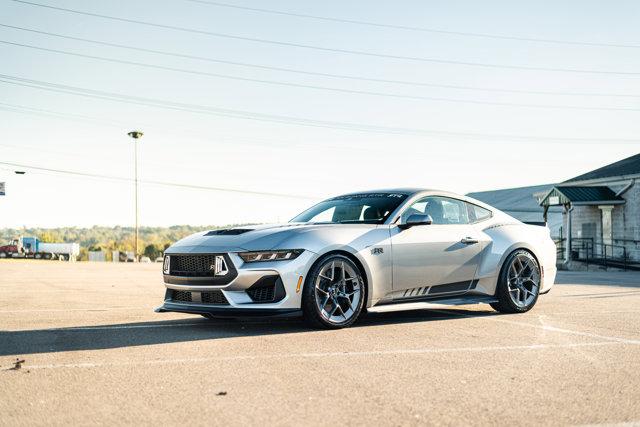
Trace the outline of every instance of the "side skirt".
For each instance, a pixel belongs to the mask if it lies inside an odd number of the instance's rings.
[[[368,312],[372,312],[377,313],[397,311],[421,309],[431,309],[440,308],[443,306],[454,306],[476,304],[488,304],[498,302],[497,298],[492,296],[478,295],[462,295],[464,296],[452,297],[453,296],[437,298],[432,297],[421,301],[416,299],[397,302],[396,301],[368,308]]]

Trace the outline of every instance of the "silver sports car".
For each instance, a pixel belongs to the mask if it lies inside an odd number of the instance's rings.
[[[553,285],[556,272],[556,249],[546,227],[525,224],[502,212],[477,200],[444,191],[417,189],[392,189],[349,194],[332,198],[319,203],[284,224],[223,229],[197,233],[177,242],[166,251],[163,268],[166,291],[164,304],[156,310],[199,314],[209,318],[224,316],[239,317],[250,315],[303,315],[314,327],[339,328],[349,326],[365,311],[375,312],[414,308],[427,308],[435,304],[457,305],[487,303],[500,312],[515,313],[529,311],[535,304],[539,295],[548,292]]]

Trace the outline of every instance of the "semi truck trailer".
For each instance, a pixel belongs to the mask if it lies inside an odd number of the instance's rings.
[[[55,259],[67,261],[75,261],[80,253],[80,248],[78,243],[47,243],[41,242],[37,237],[21,237],[13,239],[9,245],[0,246],[0,258],[21,258],[44,259]]]

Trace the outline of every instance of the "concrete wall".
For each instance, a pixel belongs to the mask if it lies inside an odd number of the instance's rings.
[[[613,217],[614,239],[624,239],[640,241],[640,179],[635,179],[633,186],[621,196],[627,201],[619,215]],[[640,243],[622,242],[613,240],[615,244],[624,244],[627,249],[628,256],[636,261],[640,261]]]
[[[93,262],[105,262],[106,260],[106,253],[101,251],[89,251],[88,254],[88,261]]]
[[[626,201],[624,208],[625,225],[624,230],[621,235],[627,236],[624,238],[640,241],[640,179],[636,179],[633,186],[628,190],[622,196]],[[614,233],[614,238],[618,237]]]

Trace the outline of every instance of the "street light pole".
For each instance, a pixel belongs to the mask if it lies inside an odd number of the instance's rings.
[[[134,245],[135,261],[137,262],[139,253],[138,249],[139,231],[139,224],[138,201],[138,140],[143,136],[143,132],[139,131],[132,131],[128,133],[128,136],[132,138],[134,142],[134,159],[135,193],[135,247]]]
[[[0,196],[5,196],[6,192],[5,182],[0,182]],[[25,175],[26,173],[25,171],[19,170],[13,170],[14,174],[19,175]],[[8,170],[10,169],[5,169]]]

